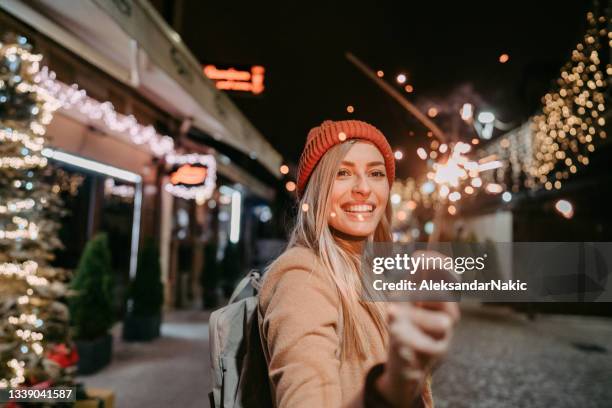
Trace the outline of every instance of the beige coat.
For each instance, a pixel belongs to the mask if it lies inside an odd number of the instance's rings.
[[[277,408],[348,407],[362,407],[365,378],[369,369],[374,365],[385,361],[386,351],[382,338],[372,318],[365,308],[359,309],[359,319],[365,322],[372,346],[367,361],[361,361],[355,358],[340,359],[340,301],[333,282],[324,275],[329,273],[313,252],[305,248],[297,247],[285,251],[267,273],[259,296],[258,315],[259,325],[264,352],[268,366],[274,403]],[[423,393],[424,406],[433,406],[430,389],[428,385]]]

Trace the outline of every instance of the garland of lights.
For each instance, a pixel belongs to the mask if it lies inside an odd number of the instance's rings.
[[[607,64],[604,73],[600,54],[604,47],[610,48],[612,41],[612,35],[607,28],[608,20],[605,16],[595,17],[593,13],[587,13],[589,28],[581,41],[572,52],[571,59],[562,69],[557,82],[558,89],[545,95],[542,99],[542,113],[531,118],[527,125],[509,133],[482,150],[481,155],[495,155],[504,161],[505,166],[494,176],[506,185],[507,178],[505,173],[509,172],[512,191],[517,191],[522,187],[533,189],[560,190],[564,181],[590,163],[589,155],[608,137],[604,128],[606,121],[602,116],[607,110],[606,92],[609,85],[606,77],[612,74],[612,65]],[[525,178],[521,186],[521,174]]]
[[[597,23],[606,24],[606,18],[602,16],[596,19],[593,13],[588,13],[587,17],[590,27],[582,42],[573,50],[571,59],[562,70],[561,75],[557,82],[559,90],[545,95],[543,99],[543,113],[533,118],[535,161],[530,173],[548,190],[553,188],[560,189],[562,185],[562,180],[577,172],[580,165],[589,165],[589,154],[595,151],[597,141],[607,138],[603,127],[606,121],[600,114],[606,110],[604,94],[607,83],[605,76],[600,68],[601,64],[599,53],[602,47],[601,43],[608,44],[609,33],[606,29],[598,30]],[[609,65],[607,69],[608,75],[611,70]]]
[[[194,199],[201,203],[211,197],[216,187],[216,161],[213,155],[203,155],[194,153],[181,155],[177,154],[169,154],[166,158],[166,163],[172,166],[197,165],[207,167],[206,176],[201,185],[189,186],[178,184],[174,184],[170,182],[166,183],[165,190],[174,196],[185,199]]]
[[[37,90],[46,93],[57,101],[61,108],[67,110],[76,110],[80,113],[86,115],[91,121],[98,121],[112,131],[128,134],[132,142],[138,145],[148,145],[155,156],[160,157],[174,152],[174,141],[170,136],[158,134],[153,126],[142,126],[133,115],[124,115],[117,112],[110,101],[100,102],[87,96],[86,91],[78,88],[76,84],[69,86],[56,79],[55,73],[44,66],[39,73],[37,80],[40,84]]]

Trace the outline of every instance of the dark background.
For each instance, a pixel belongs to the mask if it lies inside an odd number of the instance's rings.
[[[548,91],[586,28],[586,12],[601,3],[588,0],[429,2],[404,1],[296,2],[205,2],[154,0],[154,4],[167,21],[178,31],[187,45],[201,62],[229,66],[262,65],[266,68],[265,91],[259,98],[229,93],[238,106],[289,163],[297,162],[308,130],[326,119],[354,118],[370,121],[386,134],[394,148],[401,148],[409,159],[398,163],[398,177],[403,178],[421,173],[422,162],[414,159],[416,147],[427,145],[426,129],[351,64],[344,56],[349,50],[375,70],[382,69],[387,80],[401,88],[395,81],[396,74],[404,71],[416,91],[407,96],[424,111],[434,104],[441,111],[453,101],[474,103],[478,110],[490,109],[503,121],[519,125],[540,107],[540,98]],[[433,120],[444,129],[448,129],[450,114],[441,114]],[[502,65],[498,59],[503,52],[509,54],[510,61]],[[466,126],[461,135],[468,140],[475,135]],[[353,114],[346,113],[347,104],[356,107]]]

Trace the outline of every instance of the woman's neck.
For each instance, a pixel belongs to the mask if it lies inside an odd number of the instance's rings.
[[[364,249],[364,246],[367,240],[367,237],[361,237],[347,234],[332,228],[331,227],[331,231],[338,245],[347,250],[357,255],[361,255]]]

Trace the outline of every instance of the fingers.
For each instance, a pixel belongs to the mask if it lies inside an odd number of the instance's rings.
[[[454,319],[449,314],[436,311],[429,310],[422,308],[413,308],[411,312],[412,314],[412,321],[430,335],[436,339],[441,339],[449,334],[454,324]]]
[[[389,328],[391,342],[395,344],[399,347],[407,347],[419,353],[423,353],[434,356],[440,356],[446,352],[450,340],[449,329],[442,333],[440,338],[437,339],[431,336],[421,327],[420,323],[425,320],[425,317],[432,317],[424,313],[427,311],[411,308],[409,314],[396,314],[395,319]],[[440,327],[445,325],[450,328],[452,325],[448,322],[449,318],[445,317],[440,318],[436,317],[433,323],[429,322],[425,323],[435,331],[439,332],[443,332]],[[419,313],[419,318],[414,316]],[[432,314],[437,312],[428,312]]]
[[[453,324],[458,322],[460,318],[460,310],[456,302],[448,302],[428,301],[423,302],[419,302],[419,306],[426,309],[434,310],[438,310],[443,312],[449,315],[452,320]]]

